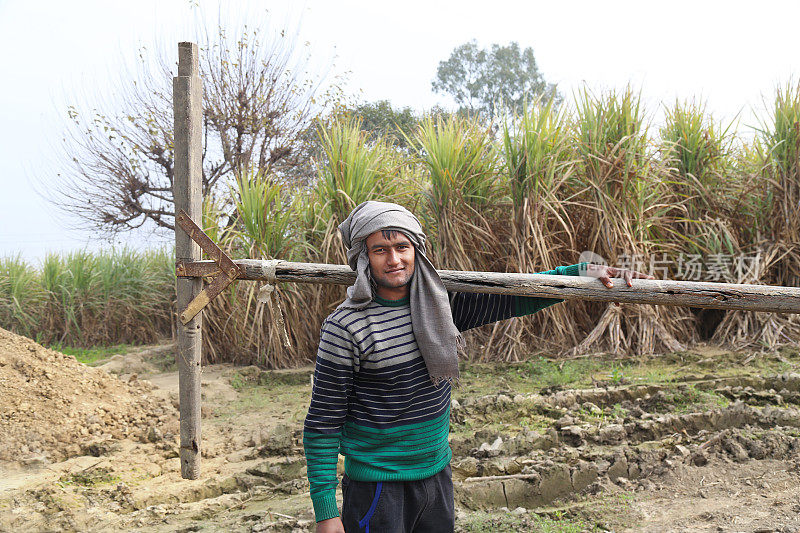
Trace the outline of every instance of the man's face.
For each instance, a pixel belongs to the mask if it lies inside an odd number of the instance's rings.
[[[402,232],[382,230],[371,234],[366,240],[366,242],[372,277],[379,286],[378,295],[385,298],[380,289],[389,289],[389,296],[398,297],[397,291],[391,289],[400,289],[408,284],[414,272],[415,258],[415,249],[409,240]]]

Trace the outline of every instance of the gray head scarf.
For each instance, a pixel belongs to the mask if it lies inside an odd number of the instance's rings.
[[[373,296],[368,254],[365,244],[367,237],[378,230],[398,230],[408,237],[415,248],[415,268],[410,284],[410,301],[412,328],[420,351],[430,375],[435,384],[444,379],[453,381],[458,378],[457,349],[463,346],[463,339],[453,322],[447,292],[437,272],[426,256],[425,237],[419,220],[409,211],[398,204],[368,201],[357,206],[339,227],[347,253],[348,263],[357,275],[355,284],[347,289],[347,299],[337,308],[363,309],[372,302]]]

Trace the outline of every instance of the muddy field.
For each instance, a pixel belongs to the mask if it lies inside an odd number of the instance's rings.
[[[453,394],[451,439],[459,531],[800,531],[800,356],[796,349],[772,353],[734,353],[714,348],[631,361],[588,358],[556,362],[543,358],[521,364],[464,366],[462,385]],[[152,346],[111,358],[94,369],[0,329],[0,531],[310,531],[313,524],[301,444],[302,423],[310,392],[311,368],[274,372],[225,366],[207,367],[203,376],[203,479],[192,481],[180,479],[177,428],[177,382],[171,345]]]

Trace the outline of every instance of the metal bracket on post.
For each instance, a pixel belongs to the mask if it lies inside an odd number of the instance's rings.
[[[220,268],[220,272],[187,306],[180,314],[180,320],[185,325],[194,317],[229,285],[239,277],[242,273],[240,269],[211,239],[188,215],[185,211],[180,210],[176,218],[176,222],[186,233]],[[180,276],[182,268],[180,260],[176,266],[176,273]]]

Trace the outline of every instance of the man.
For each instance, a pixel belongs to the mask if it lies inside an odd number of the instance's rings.
[[[458,378],[457,348],[463,343],[461,332],[487,323],[532,313],[564,300],[556,299],[465,293],[448,294],[426,255],[425,235],[417,218],[400,205],[378,202],[361,203],[339,227],[351,266],[357,273],[356,283],[347,289],[347,298],[322,324],[311,402],[304,426],[304,440],[317,532],[446,532],[454,529],[454,501],[450,467],[451,451],[448,443],[451,383]],[[577,275],[588,266],[610,288],[612,276],[622,275],[630,286],[632,277],[653,279],[645,274],[583,263],[545,272],[549,274]],[[343,504],[340,518],[335,497],[338,454],[345,456],[345,474],[342,480]]]

